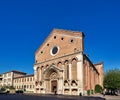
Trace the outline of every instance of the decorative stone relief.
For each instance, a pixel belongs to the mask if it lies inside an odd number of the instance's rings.
[[[72,95],[77,95],[77,91],[79,90],[75,89],[72,89]]]
[[[68,89],[64,89],[64,93],[67,94],[69,94],[70,90]]]
[[[50,79],[56,79],[57,78],[57,74],[54,72],[50,75]]]
[[[71,83],[71,86],[75,86],[74,87],[78,85],[78,82],[75,80],[74,79]]]
[[[42,82],[41,81],[39,82],[40,86],[42,86]]]
[[[37,80],[35,83],[36,87],[38,84]]]
[[[65,87],[69,86],[69,81],[67,80],[64,81],[64,86],[67,86]]]

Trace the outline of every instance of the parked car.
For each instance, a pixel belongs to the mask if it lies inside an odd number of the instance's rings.
[[[8,91],[4,91],[0,90],[0,94],[8,94],[10,92]]]
[[[19,94],[23,93],[23,90],[17,90],[16,93],[18,94],[21,93]]]

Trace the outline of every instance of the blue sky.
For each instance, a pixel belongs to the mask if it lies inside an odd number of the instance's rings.
[[[85,53],[89,55],[89,57],[93,63],[104,61],[104,63],[105,71],[112,68],[119,68],[120,66],[120,30],[120,1],[118,0],[0,0],[0,73],[1,73],[12,70],[17,70],[24,71],[30,74],[33,74],[34,56],[35,52],[52,30],[53,28],[57,28],[78,31],[83,31],[85,35]]]

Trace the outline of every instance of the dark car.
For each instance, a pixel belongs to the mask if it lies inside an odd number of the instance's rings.
[[[17,90],[16,93],[19,94],[19,93],[22,94],[23,92],[23,90]]]

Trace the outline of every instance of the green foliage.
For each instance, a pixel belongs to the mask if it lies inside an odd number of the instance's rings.
[[[91,94],[95,93],[93,92],[95,91],[91,90]]]
[[[5,86],[1,87],[2,92],[3,91],[6,91],[8,89],[12,90],[16,89],[12,86]]]
[[[90,90],[87,90],[87,95],[90,95]]]
[[[115,90],[116,89],[120,89],[120,70],[118,69],[112,69],[114,70],[110,70],[105,74],[104,81],[104,87],[108,89]]]
[[[98,83],[95,87],[95,93],[101,93],[102,91],[102,85],[101,87]]]
[[[94,94],[94,90],[87,90],[87,95]]]
[[[6,91],[6,88],[2,87],[1,90],[2,91]]]

